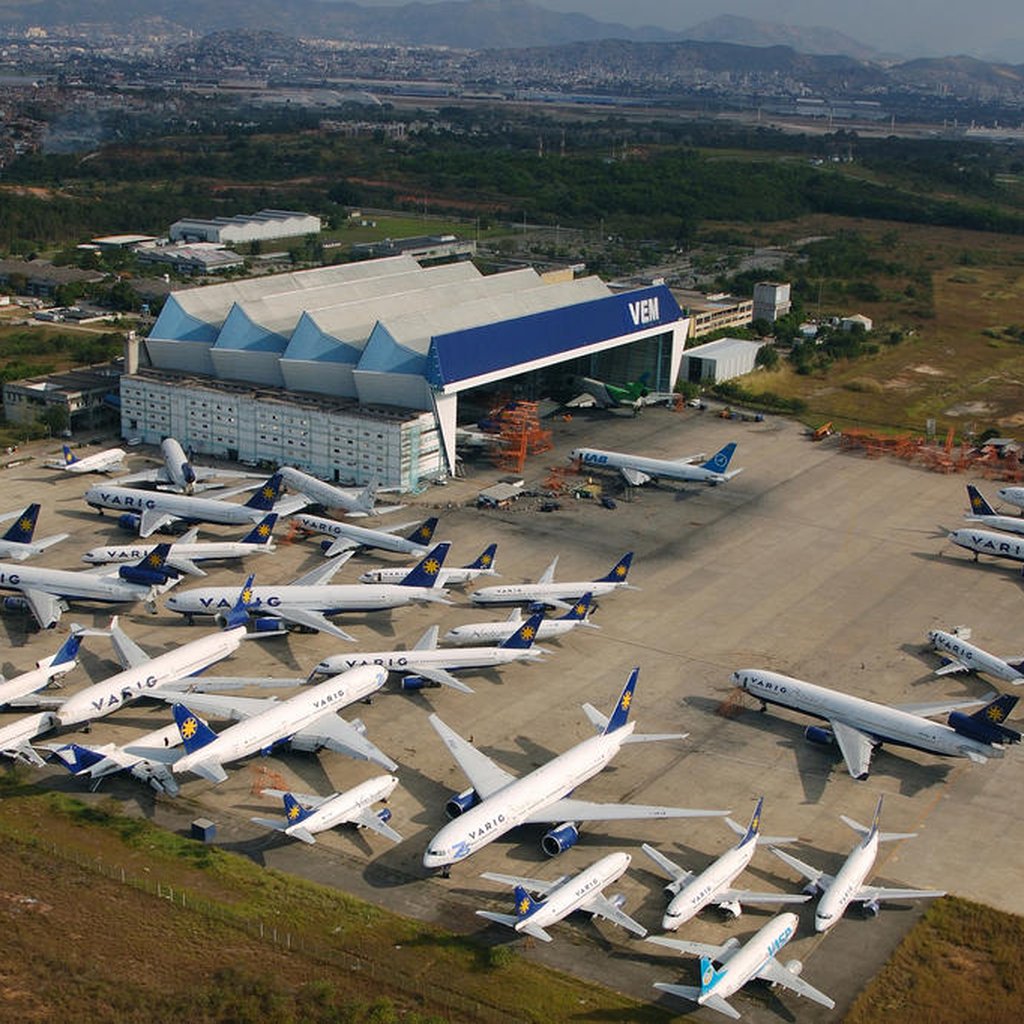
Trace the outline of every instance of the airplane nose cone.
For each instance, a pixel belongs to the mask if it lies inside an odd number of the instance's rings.
[[[662,923],[662,929],[666,931],[676,931],[683,922],[682,916],[673,914],[671,915],[667,914],[663,916]]]

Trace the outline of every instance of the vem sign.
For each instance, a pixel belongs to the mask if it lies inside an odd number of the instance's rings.
[[[628,311],[633,324],[637,327],[656,322],[660,319],[659,302],[657,296],[628,303]]]

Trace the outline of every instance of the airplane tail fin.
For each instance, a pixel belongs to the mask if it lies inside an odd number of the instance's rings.
[[[880,820],[884,799],[884,795],[879,795],[876,807],[868,833],[864,841],[865,846],[879,831]]]
[[[360,493],[356,500],[356,511],[360,511],[368,514],[373,514],[376,500],[376,494],[380,485],[379,477],[375,474]]]
[[[737,446],[736,442],[731,442],[727,444],[718,452],[703,463],[701,468],[717,473],[725,473],[734,454]]]
[[[531,647],[536,637],[538,628],[544,617],[544,613],[540,612],[533,615],[520,625],[517,630],[499,644],[499,647],[507,649],[527,649]]]
[[[956,732],[968,738],[991,744],[1010,744],[1020,742],[1022,736],[1020,732],[1003,724],[1020,699],[1012,694],[1002,694],[971,715],[958,711],[951,711],[947,722]]]
[[[976,515],[996,515],[995,511],[976,487],[971,484],[967,484],[967,490],[971,512]]]
[[[593,594],[588,591],[557,621],[586,621],[590,610]],[[588,621],[587,625],[592,625]]]
[[[437,517],[430,517],[412,531],[406,538],[408,541],[424,545],[430,543],[432,539],[438,523]]]
[[[223,626],[225,630],[245,625],[249,619],[248,609],[253,599],[253,592],[254,574],[250,574],[243,585],[233,606],[224,618]]]
[[[495,560],[497,544],[492,542],[472,563],[464,567],[468,569],[493,569]]]
[[[289,826],[300,823],[311,815],[313,811],[305,809],[291,792],[285,792],[282,797],[286,818]]]
[[[85,634],[82,630],[73,628],[69,635],[56,653],[49,661],[47,667],[54,668],[60,665],[66,665],[70,668],[76,658],[81,644],[82,638]],[[39,667],[43,667],[41,662]]]
[[[262,485],[256,491],[249,500],[245,503],[245,507],[267,512],[271,511],[280,494],[283,479],[281,473],[275,473]]]
[[[410,587],[434,587],[437,581],[440,570],[450,549],[450,542],[445,541],[438,544],[401,580],[399,585]]]
[[[515,910],[517,919],[521,920],[527,917],[535,911],[540,905],[522,885],[516,885],[514,890]]]
[[[105,759],[106,755],[75,743],[71,743],[58,748],[51,748],[53,753],[63,766],[72,774],[76,775],[86,771]]]
[[[270,512],[242,539],[241,543],[259,546],[266,545],[272,540],[272,534],[278,518],[276,513]]]
[[[711,994],[714,987],[724,975],[726,971],[715,968],[713,963],[709,957],[701,955],[700,960],[700,995],[705,997]]]
[[[178,579],[182,572],[168,563],[172,544],[165,542],[155,546],[136,563],[131,563],[120,566],[117,574],[126,581],[143,585],[160,586],[167,583],[171,579]]]
[[[217,738],[217,734],[201,719],[192,713],[184,704],[176,703],[171,708],[187,755],[203,748]]]
[[[631,672],[624,687],[614,710],[609,718],[604,730],[605,735],[623,727],[627,722],[639,673],[639,667],[634,667]]]
[[[634,552],[630,551],[623,555],[607,575],[594,582],[604,582],[625,583],[629,572]]]
[[[31,543],[40,510],[40,506],[37,502],[29,505],[21,515],[17,517],[12,525],[3,536],[2,540],[20,543]]]
[[[758,800],[746,831],[741,840],[739,845],[742,846],[752,842],[756,842],[760,831],[760,825],[764,798],[762,795]]]
[[[79,461],[79,459],[73,454],[68,445],[62,445],[63,462],[65,466],[69,466]]]

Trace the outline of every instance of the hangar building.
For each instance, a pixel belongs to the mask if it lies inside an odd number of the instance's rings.
[[[203,242],[222,244],[236,244],[271,240],[318,233],[322,230],[320,217],[295,211],[265,209],[253,214],[208,219],[194,218],[185,218],[172,224],[169,230],[170,241]]]
[[[752,372],[756,365],[757,354],[764,343],[725,337],[688,350],[683,360],[682,373],[684,379],[693,383],[714,384]]]
[[[664,284],[614,295],[597,277],[549,281],[530,268],[484,276],[469,261],[425,268],[408,255],[172,292],[146,340],[131,347],[121,387],[122,433],[155,443],[170,433],[196,451],[237,459],[288,463],[335,481],[364,483],[376,475],[385,486],[415,489],[424,478],[444,476],[454,470],[456,425],[460,419],[477,418],[499,399],[559,395],[580,375],[615,381],[638,379],[646,373],[653,389],[670,390],[679,373],[689,322]]]

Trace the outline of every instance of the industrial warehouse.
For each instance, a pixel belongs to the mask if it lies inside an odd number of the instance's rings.
[[[658,284],[616,294],[595,276],[577,279],[567,272],[544,276],[529,268],[483,276],[470,261],[425,268],[408,255],[177,291],[170,296],[147,339],[131,343],[121,387],[122,434],[154,443],[171,434],[195,451],[234,459],[292,464],[327,479],[362,484],[375,477],[385,486],[415,491],[422,481],[454,473],[457,423],[476,419],[499,401],[567,395],[579,375],[614,380],[644,379],[652,389],[669,391],[679,374],[690,323],[666,286]]]

